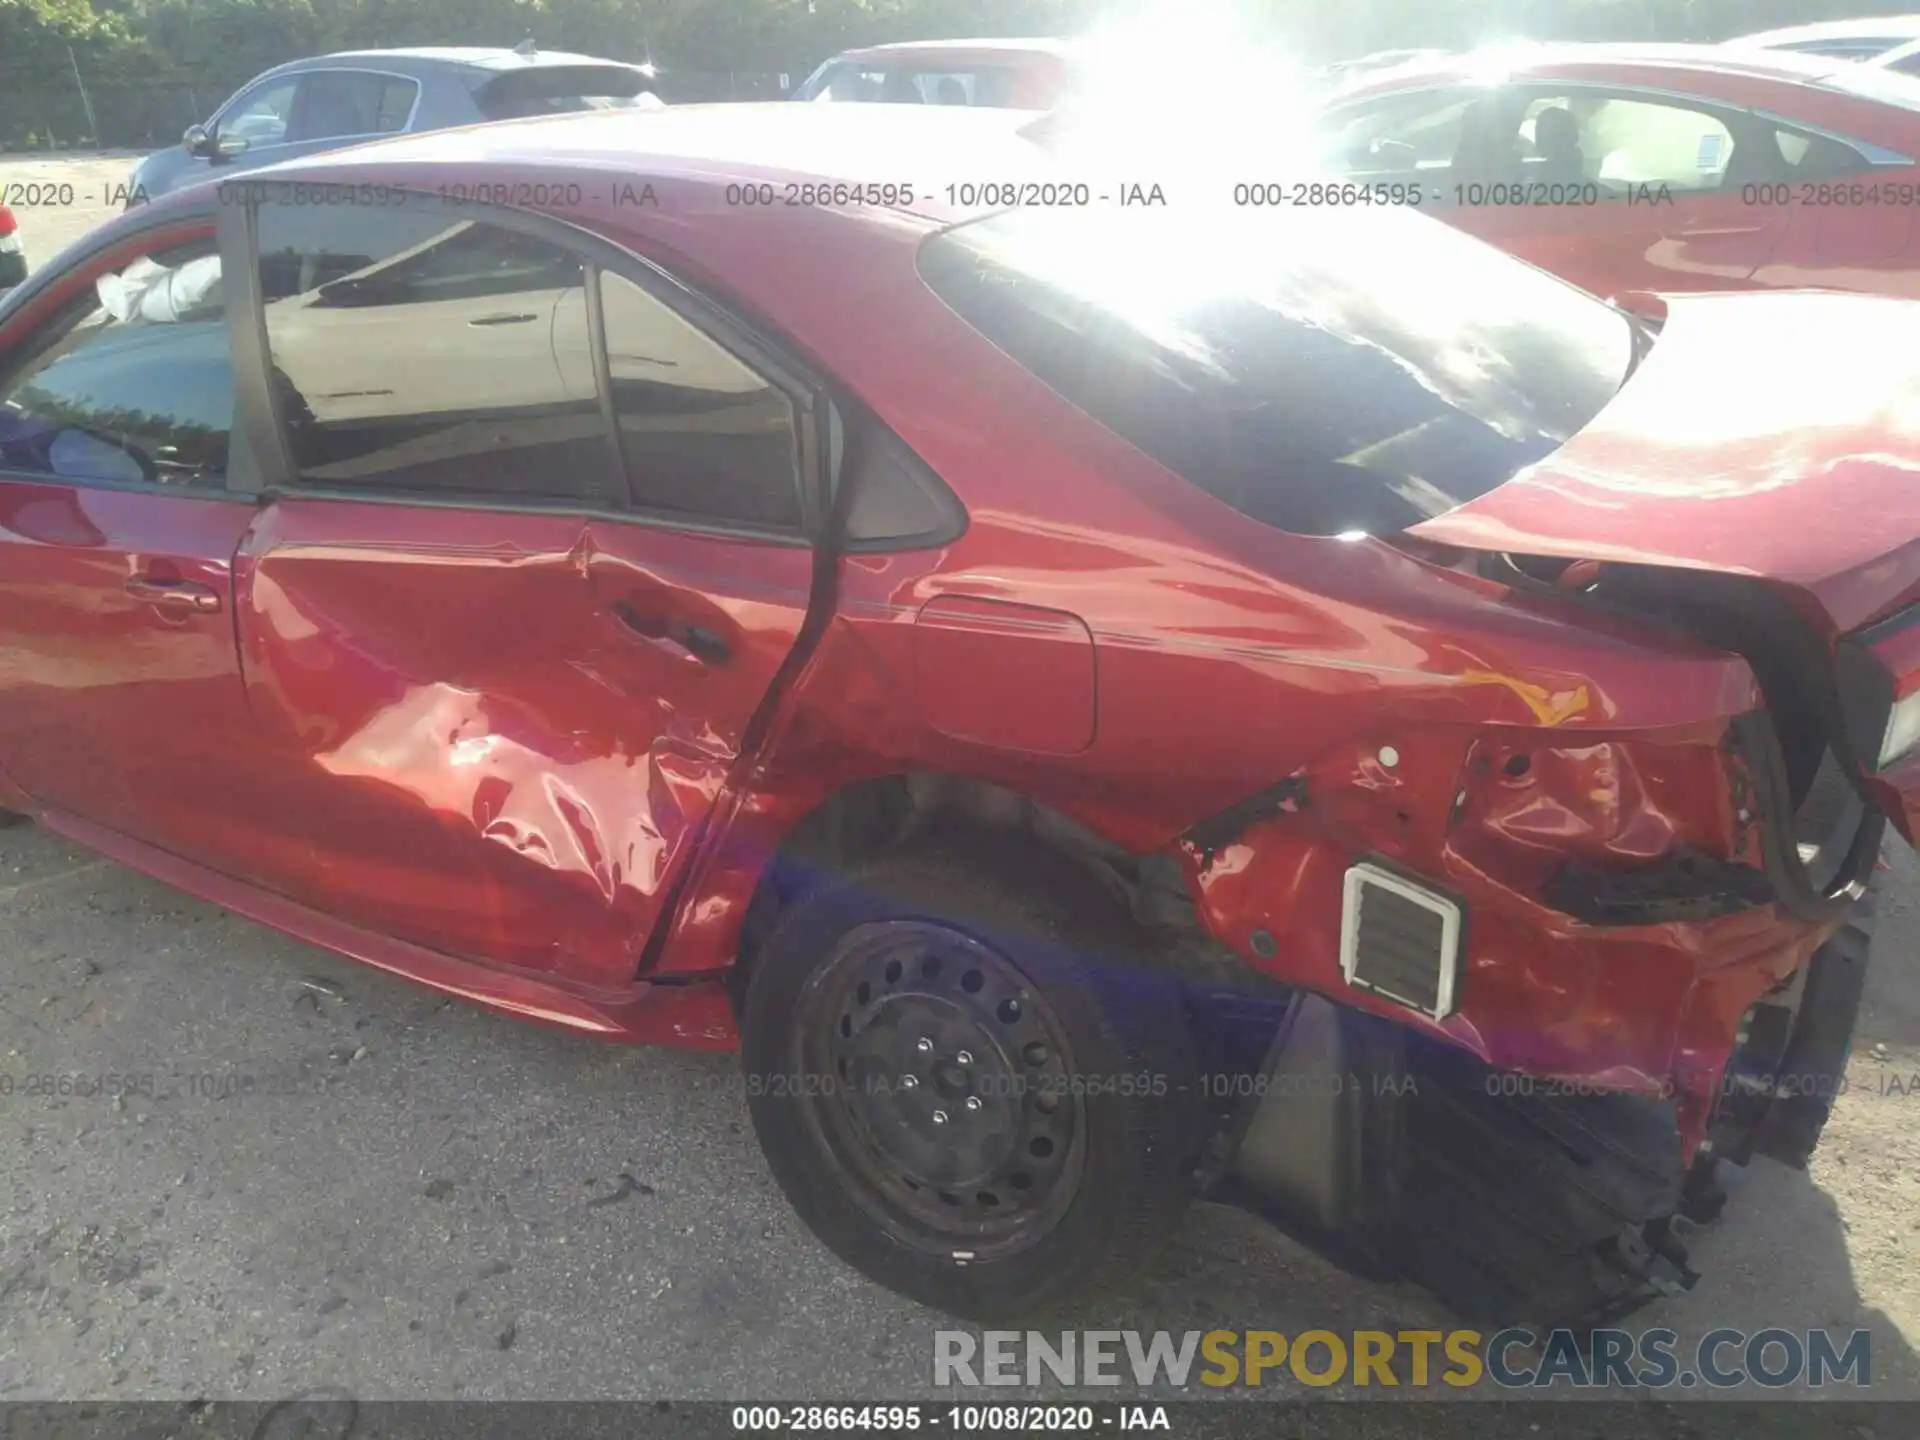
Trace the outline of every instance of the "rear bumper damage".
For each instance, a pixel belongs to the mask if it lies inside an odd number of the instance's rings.
[[[1365,740],[1328,757],[1272,797],[1265,817],[1236,813],[1231,839],[1222,826],[1196,829],[1184,852],[1200,918],[1213,937],[1267,976],[1469,1052],[1485,1065],[1592,1092],[1625,1093],[1671,1104],[1683,1162],[1704,1141],[1723,1073],[1750,1008],[1788,984],[1840,925],[1875,864],[1883,822],[1857,805],[1839,815],[1831,860],[1812,871],[1797,849],[1793,800],[1769,723],[1759,714],[1688,734],[1586,740],[1531,732],[1451,734],[1445,727]]]
[[[1281,1016],[1242,1035],[1235,1105],[1224,1110],[1209,1181],[1217,1198],[1254,1210],[1353,1270],[1417,1280],[1466,1317],[1500,1324],[1601,1325],[1663,1291],[1691,1285],[1682,1231],[1718,1212],[1717,1163],[1763,1153],[1803,1164],[1845,1068],[1872,910],[1857,903],[1877,864],[1884,819],[1851,799],[1833,807],[1820,845],[1801,844],[1817,786],[1790,782],[1771,721],[1758,711],[1710,732],[1569,744],[1561,735],[1376,737],[1268,794],[1264,810],[1189,835],[1189,876],[1204,924],[1256,968],[1294,988]],[[1443,823],[1422,830],[1421,773],[1448,780]],[[1853,792],[1831,767],[1820,778]]]
[[[1487,1066],[1464,1052],[1314,997],[1302,995],[1282,1022],[1229,1168],[1214,1197],[1254,1211],[1351,1269],[1382,1279],[1403,1276],[1425,1286],[1468,1321],[1545,1324],[1605,1323],[1654,1293],[1693,1281],[1670,1223],[1680,1206],[1685,1178],[1676,1146],[1671,1102],[1646,1097],[1581,1092]]]
[[[1209,1181],[1211,1198],[1252,1211],[1348,1268],[1379,1279],[1412,1279],[1471,1322],[1574,1328],[1610,1323],[1655,1297],[1694,1285],[1685,1240],[1692,1225],[1716,1218],[1725,1197],[1714,1177],[1720,1160],[1743,1165],[1756,1153],[1804,1164],[1843,1079],[1874,913],[1867,903],[1812,958],[1791,993],[1749,1011],[1706,1120],[1706,1135],[1689,1164],[1681,1155],[1677,1101],[1501,1069],[1415,1030],[1301,991],[1287,1004],[1260,1068],[1233,1088],[1245,1097],[1228,1115]]]

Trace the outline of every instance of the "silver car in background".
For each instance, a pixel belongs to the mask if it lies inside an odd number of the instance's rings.
[[[1905,73],[1920,74],[1920,14],[1882,16],[1799,25],[1755,33],[1727,42],[1734,47],[1787,51],[1836,60],[1881,64]]]
[[[181,144],[149,155],[135,170],[128,188],[130,206],[214,175],[233,173],[388,136],[548,113],[660,103],[650,93],[651,69],[584,55],[540,51],[526,43],[512,50],[456,47],[353,51],[291,61],[261,74],[231,97],[206,122],[188,127]]]

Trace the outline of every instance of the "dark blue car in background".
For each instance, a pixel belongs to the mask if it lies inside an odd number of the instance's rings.
[[[245,170],[393,135],[557,112],[658,103],[649,96],[651,68],[563,52],[542,52],[525,43],[513,50],[455,47],[354,51],[292,61],[261,74],[230,98],[207,122],[189,127],[180,145],[148,155],[131,176],[129,205],[215,175]]]

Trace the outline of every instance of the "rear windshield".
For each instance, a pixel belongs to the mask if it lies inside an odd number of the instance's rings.
[[[488,120],[500,120],[632,105],[648,83],[640,70],[619,65],[593,66],[553,65],[510,72],[490,81],[476,98],[479,109]]]
[[[1904,59],[1890,64],[1864,64],[1850,66],[1817,82],[1823,87],[1912,111],[1920,111],[1920,78],[1907,72]]]
[[[1440,223],[1400,210],[1354,206],[1316,209],[1148,212],[1120,221],[1094,210],[1006,212],[935,235],[921,250],[922,277],[960,315],[1056,392],[1171,469],[1252,517],[1298,534],[1392,533],[1480,496],[1556,449],[1607,405],[1635,361],[1635,328],[1625,315],[1591,296]]]
[[[1013,107],[1017,70],[1008,66],[969,64],[944,65],[922,61],[842,60],[831,62],[815,73],[795,95],[795,99],[828,102],[861,102],[962,105],[1007,108]]]

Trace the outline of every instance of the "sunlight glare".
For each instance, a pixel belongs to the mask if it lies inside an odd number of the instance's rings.
[[[1238,6],[1219,0],[1189,0],[1179,4],[1160,2],[1091,30],[1079,44],[1078,76],[1073,94],[1060,111],[1060,151],[1067,160],[1111,175],[1131,170],[1143,181],[1191,180],[1200,172],[1246,179],[1250,162],[1264,175],[1276,164],[1297,171],[1300,158],[1311,155],[1320,84],[1299,60],[1256,37]]]

